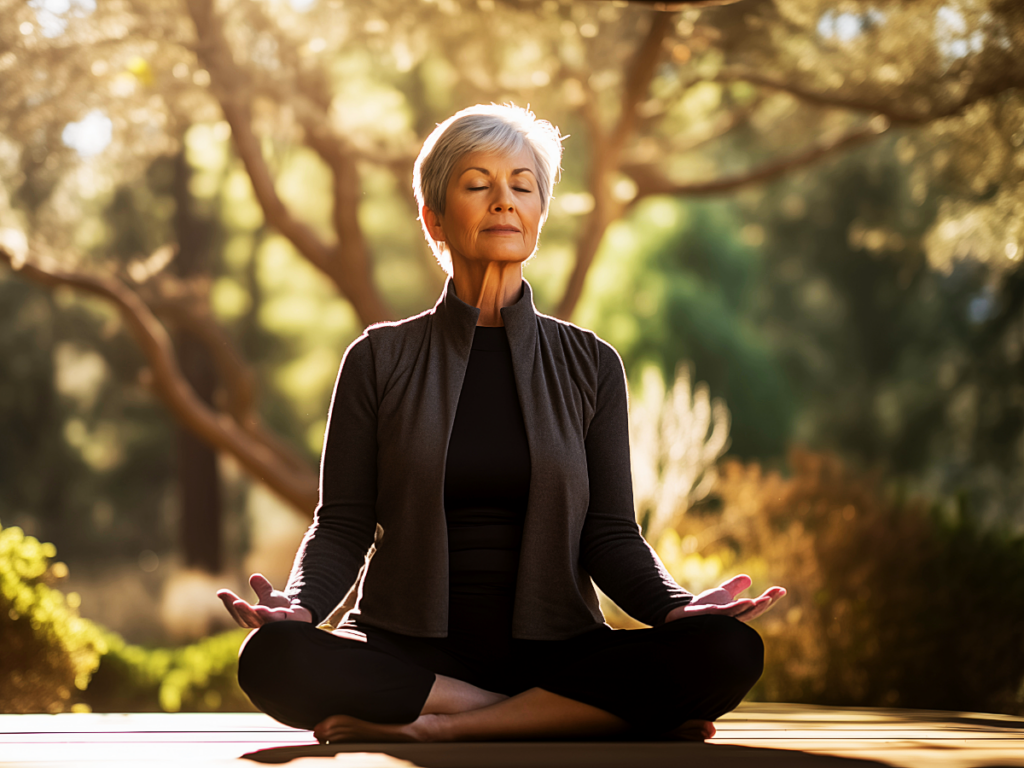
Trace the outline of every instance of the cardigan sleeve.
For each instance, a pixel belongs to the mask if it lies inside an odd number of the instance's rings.
[[[373,541],[376,529],[377,467],[377,403],[374,361],[370,339],[365,334],[351,344],[344,356],[332,396],[321,460],[319,502],[313,520],[298,550],[285,591],[288,597],[310,610],[315,624],[325,619],[353,585]]]
[[[635,519],[630,464],[628,429],[628,397],[621,359],[611,346],[601,341],[595,411],[585,439],[590,495],[589,507],[581,535],[580,562],[601,590],[633,618],[651,625],[660,624],[671,609],[688,604],[694,597],[674,581],[654,551],[643,538]]]

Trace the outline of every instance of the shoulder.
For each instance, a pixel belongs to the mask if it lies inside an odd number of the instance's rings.
[[[386,366],[394,363],[405,354],[422,347],[429,333],[429,329],[434,310],[429,309],[421,313],[398,321],[376,323],[366,328],[363,333],[367,346],[372,348],[374,357],[379,364]]]
[[[623,366],[620,356],[613,346],[589,329],[582,328],[570,322],[538,313],[538,322],[541,334],[549,344],[555,343],[559,345],[570,366],[578,369],[581,365],[590,370],[601,380],[610,375],[623,377]]]
[[[364,334],[372,338],[375,345],[379,343],[395,343],[411,337],[421,338],[427,331],[430,320],[436,311],[432,308],[420,313],[400,320],[375,323],[365,329]]]

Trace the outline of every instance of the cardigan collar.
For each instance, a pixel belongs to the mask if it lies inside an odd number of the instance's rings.
[[[537,313],[534,305],[532,288],[524,277],[522,294],[516,302],[500,309],[514,360],[524,360],[533,350],[537,341]],[[447,334],[454,338],[460,347],[467,351],[471,348],[473,336],[480,313],[479,309],[465,302],[457,296],[454,281],[449,277],[446,282],[444,290],[435,307],[435,315],[443,325]]]

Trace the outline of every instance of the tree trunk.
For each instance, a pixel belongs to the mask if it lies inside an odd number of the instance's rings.
[[[209,444],[197,437],[192,431],[179,426],[177,430],[177,469],[180,503],[180,537],[186,566],[217,574],[222,568],[222,509],[221,486],[216,453]],[[175,335],[175,344],[182,371],[198,396],[207,403],[212,403],[216,382],[215,372],[204,345],[185,332]]]
[[[210,445],[182,426],[177,426],[177,470],[180,504],[180,541],[186,566],[217,574],[222,568],[222,495],[216,452]],[[213,231],[211,224],[195,215],[189,190],[190,168],[183,148],[175,159],[174,190],[177,208],[174,224],[179,247],[173,270],[184,280],[208,275]],[[215,367],[204,344],[186,332],[178,330],[173,337],[182,373],[197,394],[206,403],[212,406],[217,383]]]

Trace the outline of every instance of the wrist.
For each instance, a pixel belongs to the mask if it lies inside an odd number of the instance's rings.
[[[663,620],[663,623],[668,623],[683,617],[688,604],[684,605],[678,606],[669,611]]]

